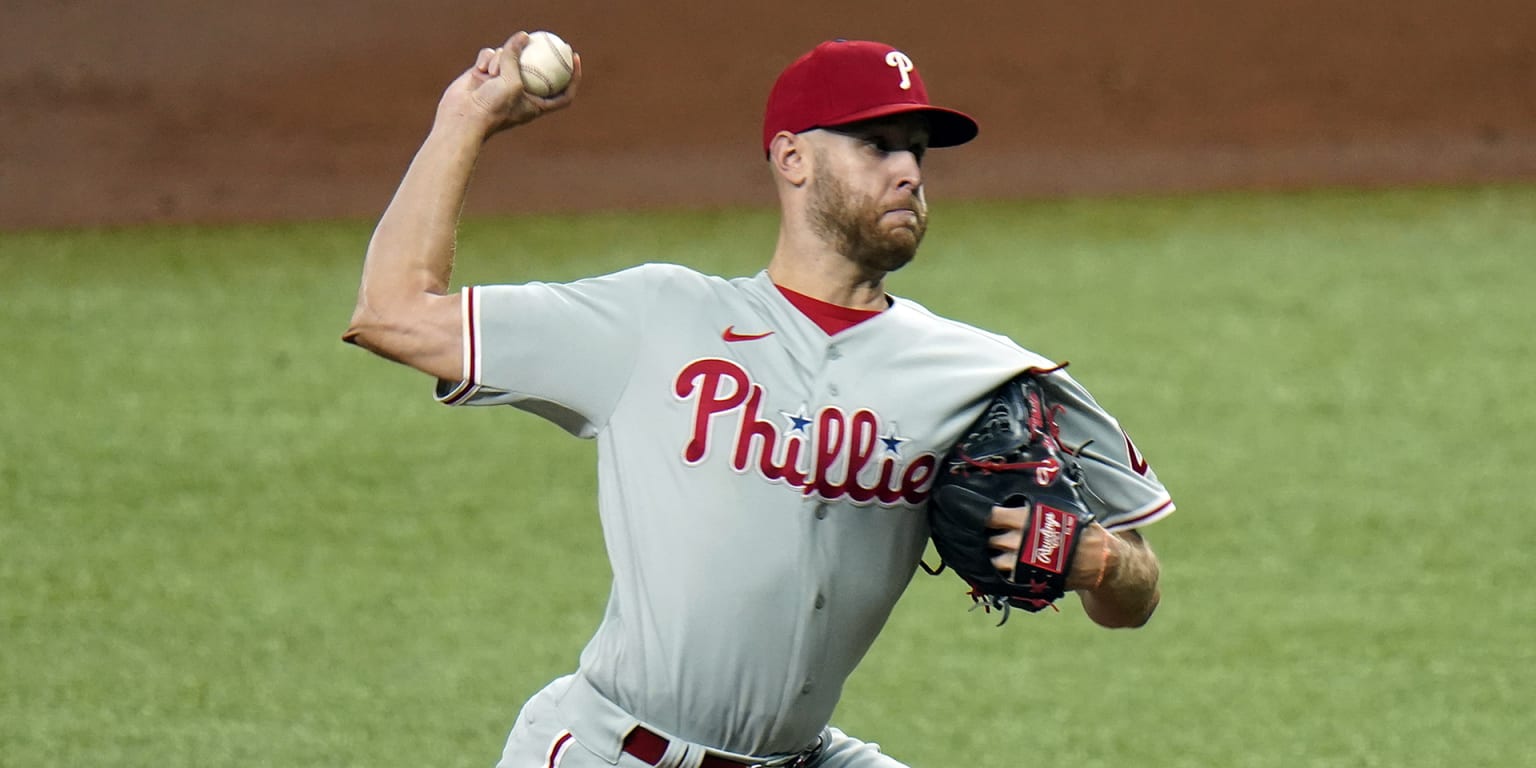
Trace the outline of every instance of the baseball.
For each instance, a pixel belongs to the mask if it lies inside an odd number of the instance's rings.
[[[573,51],[570,45],[554,34],[546,31],[535,31],[529,35],[529,42],[520,55],[519,61],[522,81],[527,92],[543,97],[555,95],[564,90],[569,82],[573,72]]]

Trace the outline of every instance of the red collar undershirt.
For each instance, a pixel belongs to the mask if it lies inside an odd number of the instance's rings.
[[[846,307],[819,300],[780,286],[775,285],[785,298],[818,326],[829,336],[839,333],[879,314],[880,310],[868,310]]]

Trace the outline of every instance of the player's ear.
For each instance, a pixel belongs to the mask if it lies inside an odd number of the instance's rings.
[[[801,186],[808,179],[810,161],[809,148],[801,136],[785,131],[781,131],[772,138],[769,148],[769,159],[777,175],[793,186]]]

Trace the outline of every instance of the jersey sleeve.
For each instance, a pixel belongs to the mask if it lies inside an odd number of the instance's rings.
[[[1084,500],[1104,527],[1112,531],[1130,530],[1150,524],[1172,513],[1176,509],[1171,496],[1118,422],[1100,406],[1084,388],[1064,372],[1057,372],[1043,378],[1052,390],[1053,401],[1066,407],[1055,415],[1061,442],[1070,450],[1083,449],[1078,458],[1084,474]]]
[[[579,437],[593,437],[606,422],[620,398],[640,353],[647,314],[660,282],[658,270],[640,266],[622,272],[562,284],[534,282],[524,284],[472,286],[462,290],[464,333],[464,374],[459,382],[438,381],[436,399],[447,405],[510,405],[540,416]]]

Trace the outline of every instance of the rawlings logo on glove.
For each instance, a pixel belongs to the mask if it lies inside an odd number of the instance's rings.
[[[1077,518],[1062,510],[1041,504],[1036,504],[1031,517],[1031,526],[1025,545],[1020,554],[1020,563],[1058,574],[1064,573],[1066,568],[1063,555],[1073,549],[1078,522]]]

